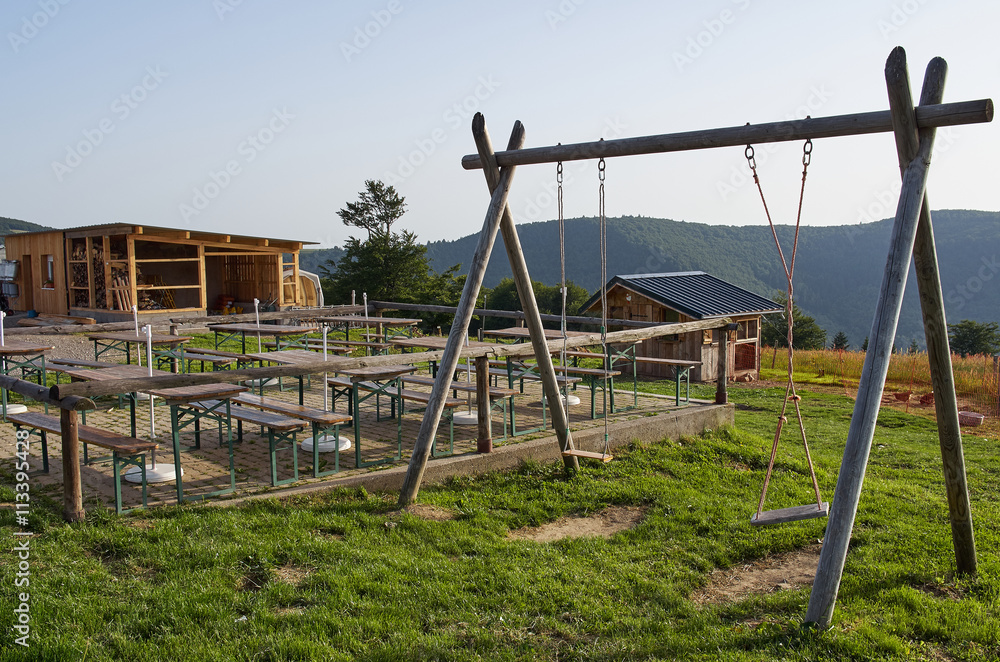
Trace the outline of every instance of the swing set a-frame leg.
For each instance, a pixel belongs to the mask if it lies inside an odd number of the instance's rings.
[[[911,255],[914,251],[918,222],[926,209],[929,232],[929,212],[926,208],[926,181],[935,134],[935,128],[921,128],[915,150],[910,139],[900,135],[912,131],[915,126],[904,53],[900,47],[891,53],[886,65],[886,78],[889,89],[890,109],[900,148],[900,160],[905,166],[901,191],[893,228],[889,254],[862,374],[824,542],[805,620],[827,628],[831,623],[861,491],[888,368]],[[944,60],[936,58],[928,64],[920,104],[939,104],[942,98],[946,67]],[[940,281],[936,274],[926,274],[923,284],[922,301],[934,280],[940,297]],[[925,326],[929,328],[940,322],[940,317],[924,307]],[[953,458],[945,457],[947,471],[957,470]],[[967,515],[968,527],[968,543],[971,543],[971,515]],[[962,477],[957,482],[964,486],[964,462],[960,462]],[[971,552],[973,569],[975,550],[966,546],[963,553]],[[920,249],[926,266],[926,246]],[[961,538],[955,536],[957,553]],[[949,484],[949,502],[954,486]],[[953,510],[953,536],[956,529]]]

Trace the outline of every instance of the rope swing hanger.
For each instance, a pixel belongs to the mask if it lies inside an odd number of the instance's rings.
[[[608,374],[610,370],[607,337],[607,249],[605,203],[605,159],[601,157],[598,164],[599,180],[599,213],[601,280],[600,294],[602,314],[601,329],[601,339],[604,374],[604,386],[602,390],[604,401],[604,432],[603,451],[599,453],[579,450],[565,450],[561,455],[600,460],[605,463],[609,462],[614,458],[610,451],[610,438],[607,403],[608,395]],[[557,164],[558,204],[560,239],[560,253],[562,264],[562,329],[563,341],[562,360],[565,377],[566,355],[566,304],[567,290],[565,274],[565,238],[562,199],[562,161]],[[566,408],[565,398],[561,398],[560,406]]]
[[[786,309],[788,366],[786,393],[776,427],[770,458],[756,513],[751,519],[751,524],[759,526],[828,516],[829,503],[822,500],[807,440],[800,407],[801,398],[796,392],[793,376],[793,278],[807,172],[811,161],[812,143],[808,138],[804,143],[802,160],[803,168],[795,230],[790,261],[786,261],[759,179],[752,145],[747,145],[745,155],[759,193],[785,274],[787,283]],[[816,498],[816,503],[768,511],[763,510],[769,483],[773,470],[783,425],[787,420],[786,413],[789,401],[793,403],[797,418],[802,441]]]

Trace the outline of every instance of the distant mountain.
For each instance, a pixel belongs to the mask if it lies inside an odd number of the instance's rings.
[[[608,275],[702,270],[766,297],[785,290],[784,275],[768,226],[720,226],[641,217],[608,219]],[[795,272],[796,302],[826,330],[830,340],[837,331],[845,331],[852,347],[860,347],[869,332],[889,248],[892,218],[870,224],[801,228]],[[932,213],[948,322],[971,319],[983,322],[1000,320],[1000,213],[959,210],[941,210]],[[593,292],[600,286],[599,226],[596,218],[580,218],[567,221],[566,253],[568,278]],[[518,225],[518,233],[532,278],[551,285],[559,280],[558,228],[556,220]],[[464,273],[474,252],[477,234],[450,241],[429,242],[428,256],[437,271],[459,263]],[[908,346],[912,338],[923,348],[924,336],[912,267],[897,332],[897,346]],[[500,235],[483,284],[492,286],[511,273]],[[794,230],[793,226],[780,226],[777,233],[788,258]]]
[[[327,261],[336,261],[343,255],[344,251],[338,247],[327,249],[304,249],[300,251],[299,260],[300,269],[321,275],[323,274],[322,269]]]
[[[29,222],[4,217],[0,217],[0,242],[2,242],[2,238],[7,235],[16,233],[41,231],[53,229],[48,227]]]

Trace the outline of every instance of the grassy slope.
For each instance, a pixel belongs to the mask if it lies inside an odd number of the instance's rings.
[[[60,525],[57,507],[34,510],[31,579],[34,645],[25,659],[305,660],[310,659],[944,659],[990,660],[1000,656],[998,532],[1000,462],[990,441],[967,437],[966,449],[981,565],[979,579],[956,581],[935,431],[926,420],[893,412],[882,413],[833,628],[822,634],[800,626],[809,591],[799,590],[750,597],[733,604],[698,608],[686,598],[713,570],[810,544],[822,536],[823,522],[814,520],[757,531],[749,526],[783,389],[734,390],[738,430],[719,430],[703,437],[627,449],[609,466],[587,466],[571,481],[553,466],[529,465],[517,472],[461,480],[422,490],[421,501],[457,510],[457,521],[434,522],[395,512],[393,497],[346,490],[290,502],[260,501],[238,508],[164,508],[125,518],[94,510],[85,525]],[[643,523],[609,540],[590,539],[541,544],[506,539],[508,529],[547,522],[565,514],[593,512],[610,504],[647,506]],[[831,497],[852,405],[842,396],[806,392],[803,403],[822,489]],[[808,500],[807,471],[789,435],[768,497],[775,507]],[[4,559],[0,592],[9,605],[13,566]],[[10,609],[2,610],[0,628],[9,633]]]

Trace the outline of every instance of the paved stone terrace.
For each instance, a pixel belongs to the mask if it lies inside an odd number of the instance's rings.
[[[407,410],[402,422],[402,460],[369,468],[356,468],[354,447],[340,453],[340,472],[316,479],[312,477],[312,453],[298,449],[299,481],[273,489],[271,485],[267,433],[257,426],[243,424],[243,443],[233,443],[237,487],[233,495],[214,497],[219,500],[283,491],[295,486],[297,492],[320,483],[335,483],[347,478],[377,472],[397,471],[407,463],[422,419],[422,410]],[[199,496],[229,486],[228,452],[215,427],[202,429],[200,450],[182,451],[184,496]],[[361,404],[362,461],[367,462],[396,454],[397,421],[383,418],[389,413],[388,399],[381,399],[382,420],[377,422],[374,397]],[[622,411],[636,402],[631,392],[618,390],[615,395],[619,411],[608,419],[611,428],[625,430],[621,424],[677,409],[672,398],[640,394],[635,407]],[[114,499],[111,458],[81,467],[85,508],[113,507]],[[86,415],[87,425],[129,435],[129,408],[126,400],[108,397],[98,399],[99,409]],[[58,435],[49,435],[49,474],[36,473],[31,480],[32,489],[61,501],[62,489],[61,441]],[[582,402],[569,409],[571,431],[592,439],[603,439],[604,420],[590,417],[590,389],[581,384],[576,392]],[[518,430],[534,429],[542,424],[541,388],[538,382],[525,382],[525,392],[514,399]],[[503,439],[503,411],[498,407],[493,412],[494,447],[499,451],[508,446],[552,438],[552,451],[556,451],[549,411],[545,431]],[[160,402],[154,409],[156,439],[161,443],[156,455],[157,464],[173,464],[169,409]],[[455,426],[454,456],[476,456],[476,426]],[[150,506],[176,503],[176,486],[172,483],[149,484],[148,497]],[[14,425],[7,423],[0,425],[0,457],[8,459],[14,455]],[[305,405],[321,409],[324,402],[320,376],[314,375],[305,392]],[[271,386],[264,391],[266,396],[297,403],[297,379],[285,379],[285,391]],[[137,403],[137,437],[147,439],[150,435],[150,412],[148,400]],[[292,453],[287,449],[278,452],[278,478],[283,479],[293,476]],[[140,487],[122,480],[125,508],[141,504]],[[41,469],[41,445],[33,436],[30,461],[32,471]],[[442,421],[437,435],[439,452],[448,449],[448,422]],[[181,433],[181,448],[194,445],[194,431],[190,426]],[[334,468],[334,452],[321,453],[321,471]],[[597,412],[604,410],[601,389],[596,390]],[[335,410],[347,413],[345,397],[337,401]],[[300,442],[311,434],[308,426],[295,437]],[[106,455],[106,449],[91,447],[93,457]],[[693,402],[680,409],[705,407],[706,403]],[[353,430],[347,425],[340,433],[353,439]],[[408,389],[430,391],[429,387],[407,385]],[[662,436],[677,436],[673,430],[664,430]],[[41,405],[30,404],[31,410],[42,411]],[[431,458],[431,464],[447,460]]]

